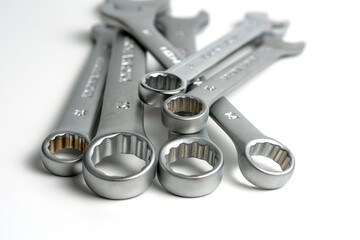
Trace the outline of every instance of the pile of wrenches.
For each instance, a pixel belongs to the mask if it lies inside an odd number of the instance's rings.
[[[160,183],[170,193],[184,197],[197,197],[206,195],[214,191],[222,181],[224,161],[222,151],[210,140],[205,127],[209,114],[229,136],[236,146],[240,170],[247,180],[256,186],[265,189],[276,189],[286,184],[293,174],[295,161],[289,149],[279,142],[262,134],[223,96],[231,89],[256,75],[279,58],[296,55],[303,51],[304,43],[286,43],[281,39],[288,27],[288,22],[277,22],[269,20],[265,13],[248,13],[240,24],[236,25],[231,32],[198,51],[195,50],[195,35],[208,24],[208,15],[203,11],[193,18],[175,18],[169,14],[169,0],[145,0],[141,1],[119,0],[110,0],[102,4],[100,10],[105,23],[93,27],[91,34],[95,44],[85,69],[68,107],[59,126],[45,140],[42,146],[42,158],[45,168],[53,174],[61,176],[72,176],[82,172],[86,183],[93,192],[102,197],[112,199],[125,199],[137,196],[144,192],[152,183],[156,173]],[[168,141],[162,146],[157,159],[155,149],[144,132],[144,103],[150,106],[162,108],[162,121],[169,131]],[[144,161],[144,166],[136,173],[124,176],[118,176],[107,174],[97,168],[97,164],[107,157],[115,156],[121,154],[129,157],[128,161],[132,161],[134,156]],[[201,160],[205,161],[211,166],[211,170],[201,173],[188,175],[175,171],[171,164],[184,159]],[[241,55],[208,79],[204,77],[205,72],[250,46],[251,51]],[[150,52],[167,70],[146,73],[146,51]],[[254,162],[253,156],[261,156],[271,159],[280,166],[281,171],[269,170]],[[61,155],[57,153],[70,149],[78,151],[77,155]]]

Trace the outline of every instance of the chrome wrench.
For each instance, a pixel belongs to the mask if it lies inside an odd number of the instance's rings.
[[[104,3],[101,7],[101,11],[104,21],[110,25],[116,26],[127,31],[140,43],[155,56],[158,61],[166,67],[171,66],[180,62],[181,53],[168,42],[155,26],[155,20],[157,15],[164,12],[168,9],[169,2],[166,0],[141,0],[137,1],[125,0],[112,0]]]
[[[102,197],[112,199],[125,199],[134,197],[144,192],[151,184],[155,175],[156,169],[155,149],[150,141],[146,136],[144,130],[143,117],[144,113],[143,104],[136,93],[138,89],[138,85],[141,78],[145,73],[145,51],[128,35],[120,31],[113,44],[109,68],[105,88],[102,108],[98,130],[95,137],[88,146],[84,154],[83,165],[83,170],[84,178],[86,183],[92,191]],[[134,156],[144,161],[145,166],[135,173],[124,176],[107,174],[99,170],[96,165],[107,157],[116,157],[122,153],[127,161],[132,161]]]
[[[82,158],[82,154],[89,142],[92,136],[94,129],[95,121],[99,108],[106,76],[107,67],[110,55],[110,49],[111,43],[115,35],[115,30],[104,25],[98,25],[92,28],[91,36],[96,42],[89,59],[71,99],[70,104],[65,113],[58,127],[46,137],[42,145],[41,155],[43,164],[47,170],[56,175],[63,176],[72,176],[81,172],[82,166],[81,162]],[[69,149],[76,150],[78,154],[69,154],[60,156],[56,153]]]
[[[285,185],[291,177],[295,168],[295,158],[289,149],[278,141],[265,136],[261,133],[224,97],[222,97],[210,107],[210,115],[225,132],[232,138],[237,150],[239,166],[242,173],[248,181],[257,186],[266,189],[274,189],[279,188]],[[180,195],[177,191],[181,192],[182,188],[176,188],[176,184],[172,184],[166,179],[169,175],[173,175],[170,169],[170,163],[174,161],[170,161],[165,156],[174,154],[169,154],[184,143],[190,145],[199,141],[199,140],[187,135],[178,135],[178,142],[169,139],[160,151],[159,156],[158,177],[160,182],[173,192]],[[175,43],[174,45],[179,48],[192,49],[195,51],[195,35],[188,34],[185,41],[178,41],[179,37],[171,32],[182,31],[182,28],[191,27],[193,24],[177,29],[180,21],[171,21],[167,19],[163,24],[164,32],[169,41]],[[251,157],[256,155],[260,155],[273,160],[281,166],[282,172],[265,169],[254,161]],[[181,196],[189,193],[182,190]],[[174,175],[181,179],[185,176],[180,176]],[[187,139],[186,143],[180,139]],[[205,185],[211,185],[210,181]],[[206,131],[206,127],[202,131]],[[201,134],[197,137],[201,138]],[[175,135],[173,132],[173,139]]]
[[[218,187],[222,180],[224,163],[222,151],[212,142],[208,136],[206,129],[193,135],[183,136],[170,131],[168,140],[161,149],[159,155],[159,161],[157,174],[159,182],[169,192],[176,195],[184,197],[200,197],[211,193]],[[157,19],[161,29],[169,41],[182,52],[186,55],[195,52],[195,35],[207,25],[208,21],[208,15],[201,11],[195,18],[179,18],[173,17],[167,14],[162,16]],[[197,161],[202,160],[209,164],[209,170],[204,170],[199,173],[185,174],[177,171],[172,168],[174,162],[185,160],[183,159],[189,159]]]
[[[241,48],[250,42],[266,33],[277,33],[287,29],[287,22],[276,23],[268,19],[266,14],[258,13],[248,13],[242,23],[235,27],[232,31],[211,44],[182,60],[180,64],[173,66],[168,63],[167,67],[171,67],[165,71],[160,71],[149,73],[141,82],[139,89],[140,98],[147,104],[154,106],[160,107],[166,98],[173,95],[186,92],[186,86],[199,77],[200,77],[202,73]],[[154,54],[159,50],[157,49],[148,49]],[[156,41],[161,42],[160,39],[153,39]]]
[[[208,118],[209,112],[209,107],[220,98],[228,91],[238,84],[251,78],[280,58],[288,56],[296,55],[302,52],[304,46],[304,42],[294,43],[285,43],[276,36],[268,35],[262,38],[262,43],[254,50],[249,54],[227,67],[206,81],[205,86],[195,88],[185,94],[178,94],[166,99],[163,105],[162,116],[162,123],[170,130],[178,133],[187,134],[191,134],[199,131],[204,128]]]
[[[294,157],[288,148],[281,143],[264,135],[243,116],[226,98],[220,98],[211,108],[211,116],[218,124],[231,138],[235,145],[237,150],[239,166],[242,173],[247,180],[257,186],[266,189],[276,189],[285,185],[292,176],[295,166],[295,161]],[[253,160],[252,156],[262,156],[273,160],[281,166],[282,171],[275,171],[266,169],[260,166]]]

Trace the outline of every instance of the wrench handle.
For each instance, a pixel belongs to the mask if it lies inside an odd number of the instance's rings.
[[[260,131],[237,110],[235,106],[234,106],[224,97],[222,97],[211,106],[210,111],[210,115],[214,120],[227,134],[234,142],[238,146],[242,147],[246,146],[246,144],[252,140],[256,139],[260,139],[265,137]]]
[[[265,45],[262,45],[249,54],[242,58],[225,68],[215,75],[206,81],[203,85],[192,90],[187,93],[194,96],[202,97],[201,98],[204,102],[210,106],[216,101],[223,96],[237,85],[255,76],[272,63],[279,57],[279,53],[273,49]]]
[[[238,49],[244,46],[252,40],[264,33],[269,28],[269,24],[266,21],[265,23],[252,20],[245,20],[244,22],[229,33],[224,36],[211,44],[194,53],[183,60],[181,64],[172,67],[166,71],[170,72],[180,77],[185,80],[190,81],[201,75],[204,71],[215,65],[217,63],[230,55]]]
[[[114,42],[113,45],[106,84],[104,94],[102,109],[97,136],[123,131],[144,134],[143,117],[144,114],[143,105],[137,94],[139,81],[143,76],[145,74],[146,68],[145,50],[141,47],[128,35],[123,32],[120,32]]]
[[[101,35],[95,38],[95,44],[85,68],[82,73],[77,86],[70,101],[70,104],[65,113],[63,118],[58,126],[57,130],[75,132],[82,134],[90,138],[93,132],[96,117],[98,113],[106,76],[106,74],[110,56],[110,50],[111,40],[109,40],[109,36],[101,36]]]

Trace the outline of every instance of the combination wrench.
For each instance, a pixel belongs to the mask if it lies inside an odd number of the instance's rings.
[[[125,0],[111,0],[104,3],[100,8],[103,20],[110,25],[118,27],[128,32],[143,46],[152,53],[157,60],[166,67],[170,65],[171,66],[180,62],[179,58],[183,55],[168,42],[155,26],[156,16],[167,11],[169,6],[168,0],[141,0],[137,1]]]
[[[112,199],[125,199],[134,197],[144,192],[151,184],[155,175],[156,169],[155,149],[150,141],[146,136],[144,130],[144,113],[143,104],[136,93],[138,89],[139,82],[146,70],[145,54],[145,50],[138,45],[131,37],[121,30],[113,44],[109,68],[105,88],[102,108],[98,130],[95,137],[88,146],[84,154],[83,165],[83,172],[85,181],[91,190],[102,197]],[[99,170],[96,165],[107,157],[119,157],[119,153],[127,161],[133,161],[133,157],[143,160],[146,165],[135,173],[124,176],[106,174]]]
[[[218,187],[222,180],[224,163],[222,151],[210,139],[205,128],[202,131],[192,135],[183,136],[173,132],[169,132],[168,141],[164,144],[159,153],[159,161],[157,175],[160,184],[169,192],[175,195],[183,197],[199,197],[210,194]],[[201,11],[195,18],[177,18],[167,14],[160,16],[157,20],[160,28],[168,40],[186,56],[196,51],[195,42],[195,36],[208,22],[208,15]],[[189,159],[197,161],[205,161],[212,168],[195,174],[184,174],[177,171],[172,168],[174,162],[185,160],[183,159]]]
[[[202,73],[237,51],[255,39],[267,33],[274,33],[278,34],[287,29],[287,22],[274,22],[269,20],[266,14],[260,13],[248,13],[242,23],[237,25],[232,31],[211,44],[192,54],[181,61],[181,63],[174,65],[168,64],[164,66],[171,67],[165,71],[159,71],[148,73],[142,81],[139,87],[139,93],[140,97],[146,104],[157,107],[161,107],[165,99],[173,95],[185,92],[188,85],[201,76]],[[149,49],[154,55],[159,49]]]
[[[81,162],[82,158],[82,154],[86,147],[89,143],[94,131],[96,117],[98,113],[105,81],[107,68],[110,55],[111,42],[115,36],[115,30],[104,25],[98,25],[92,28],[91,35],[95,43],[95,45],[85,68],[82,73],[77,86],[73,94],[68,107],[58,127],[45,138],[42,145],[41,155],[43,164],[47,170],[56,175],[63,176],[72,176],[81,172],[82,168]],[[69,149],[74,150],[75,153],[59,156],[58,153]]]
[[[276,140],[265,136],[260,133],[224,96],[214,103],[210,110],[210,115],[217,123],[232,139],[237,151],[239,166],[242,173],[247,180],[256,186],[266,189],[275,189],[284,186],[291,177],[295,167],[295,159],[291,152],[287,147]],[[161,184],[166,186],[166,190],[179,191],[176,187],[177,183],[173,184],[169,183],[168,177],[174,175],[172,170],[171,172],[168,156],[175,155],[169,153],[174,150],[183,143],[181,138],[188,140],[185,144],[192,145],[200,140],[187,135],[182,136],[178,135],[177,140],[173,132],[173,140],[169,139],[160,151],[159,156],[158,177]],[[173,24],[169,21],[163,23],[165,36],[177,47],[195,50],[195,35],[187,35],[187,41],[179,41],[178,36],[171,34],[180,24]],[[254,161],[251,156],[259,155],[273,160],[281,166],[282,171],[274,171],[263,168]],[[178,178],[183,181],[184,176],[180,175],[175,175]],[[202,132],[207,129],[205,127],[197,137],[201,139]],[[212,185],[210,180],[206,184]],[[181,31],[180,27],[177,31]],[[181,192],[182,196],[185,193]]]
[[[162,111],[162,122],[169,130],[184,134],[191,134],[199,131],[205,127],[209,113],[209,107],[226,93],[237,85],[246,80],[251,78],[273,63],[277,59],[298,54],[302,52],[304,46],[304,42],[294,43],[286,43],[276,36],[271,35],[267,35],[262,37],[260,45],[256,47],[253,51],[222,70],[218,73],[206,81],[205,86],[195,88],[184,94],[179,94],[172,96],[165,100]]]

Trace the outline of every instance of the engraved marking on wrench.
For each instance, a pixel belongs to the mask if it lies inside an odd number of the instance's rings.
[[[105,59],[102,57],[98,57],[95,62],[95,64],[92,70],[87,83],[83,92],[81,96],[83,98],[92,97],[96,87],[96,84],[98,80],[101,75],[102,70],[103,71],[105,64],[104,65]]]

